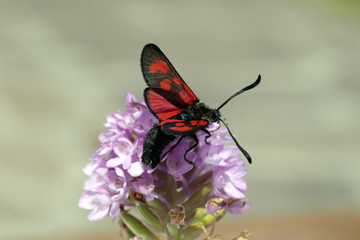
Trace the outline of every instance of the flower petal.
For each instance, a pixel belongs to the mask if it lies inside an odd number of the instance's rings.
[[[140,162],[136,162],[130,165],[132,166],[127,170],[130,175],[134,177],[137,177],[141,175],[145,170],[145,169],[144,165]]]

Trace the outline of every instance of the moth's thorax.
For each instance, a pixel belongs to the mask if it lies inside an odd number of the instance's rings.
[[[191,120],[200,120],[200,119],[208,121],[210,125],[213,122],[219,121],[218,120],[220,116],[219,112],[215,109],[212,109],[208,107],[203,103],[198,101],[199,102],[196,102],[192,105],[187,108],[181,115],[181,120],[186,120],[184,121]]]

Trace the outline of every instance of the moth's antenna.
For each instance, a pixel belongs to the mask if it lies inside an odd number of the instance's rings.
[[[250,85],[242,89],[234,94],[230,97],[222,104],[216,109],[218,110],[220,109],[225,105],[233,98],[242,93],[255,87],[260,83],[261,79],[261,75],[258,75],[258,77],[256,81]]]
[[[228,131],[230,135],[234,141],[237,146],[247,159],[250,164],[252,163],[252,160],[250,156],[247,151],[243,148],[242,148],[233,135],[230,130],[226,123],[220,118],[218,119],[224,124]]]

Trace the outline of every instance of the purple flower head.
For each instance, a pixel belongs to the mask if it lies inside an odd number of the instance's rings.
[[[84,192],[79,201],[79,207],[92,210],[88,217],[92,222],[108,216],[113,218],[122,214],[122,210],[138,206],[139,202],[133,201],[130,195],[135,192],[141,195],[145,200],[143,204],[149,204],[151,211],[156,211],[156,216],[168,220],[167,212],[181,205],[189,212],[194,211],[198,208],[205,208],[207,212],[213,214],[225,210],[234,214],[242,213],[250,207],[239,200],[245,198],[246,183],[242,177],[248,173],[244,166],[244,161],[239,157],[240,153],[236,147],[225,145],[233,139],[225,135],[227,128],[220,127],[218,123],[213,123],[207,128],[213,135],[207,139],[209,145],[205,141],[206,134],[200,130],[196,134],[199,140],[199,145],[185,156],[195,165],[187,163],[183,157],[188,147],[194,144],[193,139],[185,137],[177,146],[168,153],[156,168],[152,169],[141,162],[144,141],[148,132],[157,121],[147,108],[144,102],[137,102],[133,94],[127,93],[126,97],[127,111],[118,111],[107,116],[107,121],[104,125],[108,131],[99,135],[100,147],[90,158],[90,162],[83,168],[83,172],[89,176],[84,185]],[[167,152],[179,139],[175,139],[164,149],[163,153]],[[185,223],[192,219],[185,219]],[[210,189],[206,192],[200,190]],[[194,215],[189,214],[189,218]]]

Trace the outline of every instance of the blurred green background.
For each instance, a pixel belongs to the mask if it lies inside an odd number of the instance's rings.
[[[81,170],[98,146],[97,136],[106,129],[102,126],[108,113],[125,108],[124,93],[130,90],[140,101],[145,86],[140,69],[139,60],[142,47],[148,42],[157,43],[200,99],[215,108],[237,90],[253,82],[260,73],[264,79],[257,88],[235,99],[222,109],[222,113],[238,140],[253,156],[253,164],[249,166],[247,198],[254,206],[242,216],[227,216],[216,230],[231,238],[246,227],[255,234],[253,239],[360,239],[360,126],[360,63],[360,1],[285,1],[275,0],[241,1],[88,1],[2,0],[0,4],[0,143],[1,156],[0,181],[0,239],[91,239],[119,239],[119,227],[110,218],[94,223],[87,221],[88,211],[76,207],[86,177]]]

